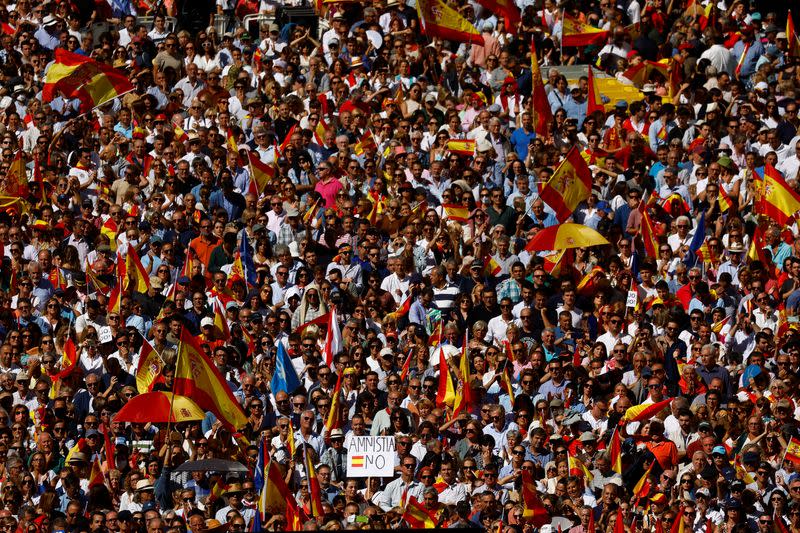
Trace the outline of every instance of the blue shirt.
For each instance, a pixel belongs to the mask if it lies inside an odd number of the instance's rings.
[[[580,131],[583,121],[585,120],[588,106],[588,101],[584,99],[581,103],[572,97],[572,95],[569,95],[564,103],[564,108],[569,118],[577,119],[578,123],[577,126]]]
[[[528,149],[529,145],[536,137],[535,131],[531,131],[530,133],[526,133],[523,128],[518,128],[510,135],[510,143],[520,159],[524,161],[528,154]]]

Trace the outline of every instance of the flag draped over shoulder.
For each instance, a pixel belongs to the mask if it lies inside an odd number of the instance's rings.
[[[199,344],[198,340],[189,333],[187,328],[182,328],[176,364],[173,393],[190,397],[202,408],[215,414],[220,421],[227,427],[234,430],[244,427],[247,423],[247,418],[242,408],[233,395],[227,383],[211,360],[205,354]]]
[[[540,195],[547,204],[555,210],[558,221],[563,222],[569,218],[580,203],[588,198],[591,192],[592,184],[592,174],[576,145],[572,148],[566,157],[543,187]]]
[[[58,48],[55,52],[55,61],[47,71],[45,82],[42,92],[42,98],[45,103],[52,101],[59,92],[63,94],[68,98],[76,98],[81,101],[80,112],[86,112],[132,90],[133,86],[124,72],[81,55]]]
[[[549,137],[551,128],[553,121],[553,115],[544,86],[535,46],[535,42],[532,38],[531,43],[531,65],[532,93],[534,116],[534,130],[537,136],[546,138]]]
[[[567,46],[580,47],[595,44],[602,44],[609,35],[609,31],[602,30],[594,27],[586,23],[565,14],[563,21],[562,38],[562,45]]]
[[[442,0],[418,0],[416,6],[423,34],[432,37],[439,37],[445,40],[483,45],[484,41],[477,29],[454,9],[450,7]]]

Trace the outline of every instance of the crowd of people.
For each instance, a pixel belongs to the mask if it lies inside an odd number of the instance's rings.
[[[758,1],[519,1],[520,20],[510,22],[489,2],[431,2],[473,24],[483,42],[452,42],[436,36],[436,21],[421,21],[414,0],[318,3],[316,20],[281,17],[289,7],[263,2],[20,1],[3,3],[0,55],[0,241],[3,250],[0,314],[0,528],[20,532],[183,532],[310,529],[396,529],[424,525],[515,532],[800,531],[799,377],[800,252],[795,211],[778,220],[763,207],[774,183],[785,184],[782,198],[800,199],[800,44],[785,11],[767,12]],[[186,334],[193,337],[243,410],[247,423],[236,428],[209,411],[204,419],[170,424],[115,421],[116,414],[138,394],[172,390]],[[62,49],[112,67],[127,76],[134,88],[93,109],[84,92],[42,94]],[[587,162],[592,184],[567,219],[541,196],[562,160],[575,150]],[[348,449],[356,436],[394,436],[394,476],[364,478],[349,476]],[[610,244],[562,251],[527,247],[539,232],[569,221],[597,230]],[[587,65],[641,91],[636,101],[607,101],[591,111]],[[265,459],[278,468],[293,515],[259,504]],[[274,390],[277,358],[284,349],[299,380],[293,390]],[[205,458],[239,461],[249,472],[177,469]],[[577,20],[586,34],[607,31],[585,47],[564,46],[561,39]],[[143,385],[143,360],[150,346],[162,363]],[[532,98],[541,70],[550,112]],[[667,401],[661,411],[632,422],[632,411]],[[244,15],[261,12],[270,16],[245,24]],[[540,67],[531,71],[531,42]]]

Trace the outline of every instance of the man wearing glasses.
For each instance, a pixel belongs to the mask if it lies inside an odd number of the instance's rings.
[[[406,501],[413,497],[420,501],[425,487],[420,482],[415,480],[415,473],[417,464],[417,460],[413,456],[407,455],[401,462],[400,477],[387,484],[385,489],[379,499],[376,503],[385,511],[389,511],[394,508],[402,505],[407,502],[402,501],[405,494]]]
[[[607,353],[612,353],[614,347],[618,344],[629,345],[633,340],[631,336],[625,332],[623,328],[624,320],[620,314],[612,314],[606,324],[606,332],[598,337],[596,341],[601,342],[606,346]]]

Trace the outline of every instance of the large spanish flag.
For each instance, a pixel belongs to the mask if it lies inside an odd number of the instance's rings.
[[[423,34],[432,37],[439,37],[445,40],[483,45],[484,41],[477,29],[454,9],[450,7],[442,0],[418,0],[416,6]]]
[[[469,209],[461,205],[451,204],[442,204],[443,211],[444,211],[448,219],[458,222],[462,223],[466,223],[469,218]]]
[[[535,42],[532,38],[531,43],[531,68],[533,109],[534,117],[534,130],[537,136],[545,138],[549,138],[553,121],[553,115],[544,86],[542,78],[535,46]]]
[[[249,152],[248,155],[252,182],[255,183],[258,193],[262,194],[269,183],[274,179],[276,172],[274,166],[263,163],[257,153]]]
[[[70,98],[77,98],[81,101],[80,112],[86,112],[132,90],[133,86],[124,72],[98,62],[87,57],[69,52],[58,47],[55,51],[55,61],[47,71],[44,86],[42,92],[42,98],[45,103],[52,101],[59,92]]]
[[[569,15],[565,14],[563,21],[562,36],[562,46],[581,47],[596,44],[602,44],[608,36],[610,32],[596,28]]]
[[[476,141],[471,139],[449,139],[447,142],[447,149],[453,153],[469,157],[473,156],[475,152]]]
[[[580,202],[585,200],[590,196],[592,185],[592,174],[576,145],[570,151],[551,177],[543,187],[540,195],[545,202],[556,211],[559,222],[563,222],[570,217]]]
[[[672,399],[668,398],[660,402],[647,404],[641,404],[633,406],[627,409],[625,414],[622,420],[626,422],[632,422],[645,420],[651,418],[669,406]]]
[[[237,430],[247,425],[247,417],[233,395],[227,383],[211,360],[205,355],[196,338],[189,333],[187,328],[182,329],[176,363],[173,393],[190,397],[202,408],[215,414],[220,421],[230,430]]]
[[[478,0],[478,3],[496,15],[500,15],[504,18],[505,26],[505,30],[513,35],[516,35],[519,24],[521,21],[521,15],[519,9],[512,0]]]
[[[793,189],[788,184],[777,170],[771,164],[765,164],[764,175],[764,179],[761,188],[760,202],[756,210],[759,214],[766,215],[780,225],[786,224],[800,209],[800,195]]]

